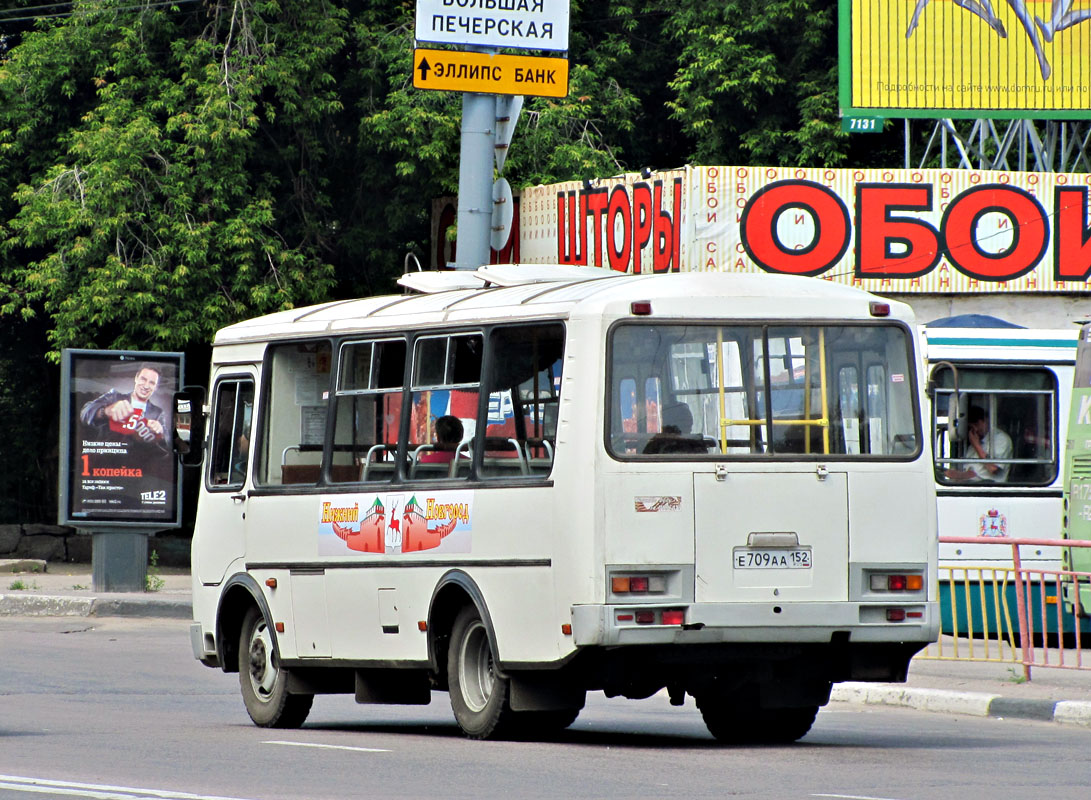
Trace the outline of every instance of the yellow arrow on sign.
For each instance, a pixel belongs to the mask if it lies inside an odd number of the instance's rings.
[[[564,58],[495,54],[427,49],[414,49],[413,82],[416,88],[491,94],[560,97],[568,94],[568,60]]]

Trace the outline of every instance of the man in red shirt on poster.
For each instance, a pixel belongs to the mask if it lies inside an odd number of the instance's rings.
[[[160,381],[160,370],[152,364],[142,364],[135,377],[133,391],[127,394],[112,390],[85,404],[80,413],[81,422],[96,427],[107,427],[112,432],[119,435],[135,437],[147,443],[155,443],[163,440],[165,414],[163,409],[150,401]]]

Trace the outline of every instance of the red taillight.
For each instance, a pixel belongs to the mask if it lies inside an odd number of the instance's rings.
[[[888,608],[886,611],[886,617],[888,622],[900,622],[906,620],[906,611],[902,608]]]
[[[875,592],[892,591],[921,591],[923,587],[923,576],[919,574],[891,574],[873,573],[870,578],[870,589]]]
[[[662,612],[661,622],[665,625],[680,625],[684,624],[684,610],[680,609],[667,609]]]
[[[655,624],[656,615],[654,611],[648,610],[646,611],[639,611],[635,612],[635,621],[639,624]]]
[[[636,315],[649,315],[652,313],[652,309],[650,301],[633,301],[630,306],[631,314]]]
[[[614,576],[610,578],[610,592],[616,595],[634,593],[662,594],[667,591],[667,581],[663,575],[651,575],[623,576]]]
[[[869,304],[869,311],[872,316],[877,317],[885,317],[890,315],[890,304],[883,302],[871,301]]]

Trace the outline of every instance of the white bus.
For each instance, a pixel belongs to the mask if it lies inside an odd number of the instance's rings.
[[[937,637],[935,494],[929,438],[923,433],[918,332],[907,306],[816,279],[764,275],[688,274],[628,276],[588,267],[505,265],[458,273],[416,273],[401,280],[419,293],[344,301],[276,314],[227,327],[214,340],[206,435],[197,429],[184,462],[203,460],[203,479],[192,546],[194,655],[205,664],[239,674],[244,705],[258,726],[299,726],[319,693],[353,693],[359,703],[428,704],[432,690],[447,690],[458,726],[473,739],[563,728],[575,719],[589,691],[641,699],[665,689],[676,706],[692,694],[710,731],[722,741],[785,742],[804,736],[838,680],[903,681],[912,655]]]
[[[934,321],[925,326],[925,351],[933,389],[932,416],[940,536],[1032,538],[1059,538],[1062,527],[1063,462],[1065,447],[1064,424],[1068,418],[1079,329],[1025,329],[995,318],[973,316]],[[953,632],[948,567],[956,584],[969,583],[975,604],[980,600],[979,576],[991,581],[994,571],[1011,567],[1011,547],[941,543],[939,549],[944,633]],[[957,384],[967,424],[974,408],[997,440],[997,451],[984,460],[972,448],[965,435],[950,436],[947,411]],[[1060,547],[1022,547],[1022,567],[1034,570],[1060,570],[1062,565]],[[975,605],[973,630],[995,632],[996,614],[983,616]],[[959,631],[967,632],[967,602],[959,602]],[[1006,580],[1004,589],[1010,596],[1010,609],[1015,609],[1014,580]],[[983,465],[992,463],[997,467],[990,474]]]

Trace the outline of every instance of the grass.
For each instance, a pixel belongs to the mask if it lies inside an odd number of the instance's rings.
[[[32,581],[29,585],[20,578],[12,581],[8,588],[13,591],[36,590],[39,588],[37,583]]]
[[[158,566],[158,556],[157,551],[152,550],[150,554],[148,568],[145,583],[145,590],[148,592],[159,592],[165,585],[165,580],[160,576]]]

